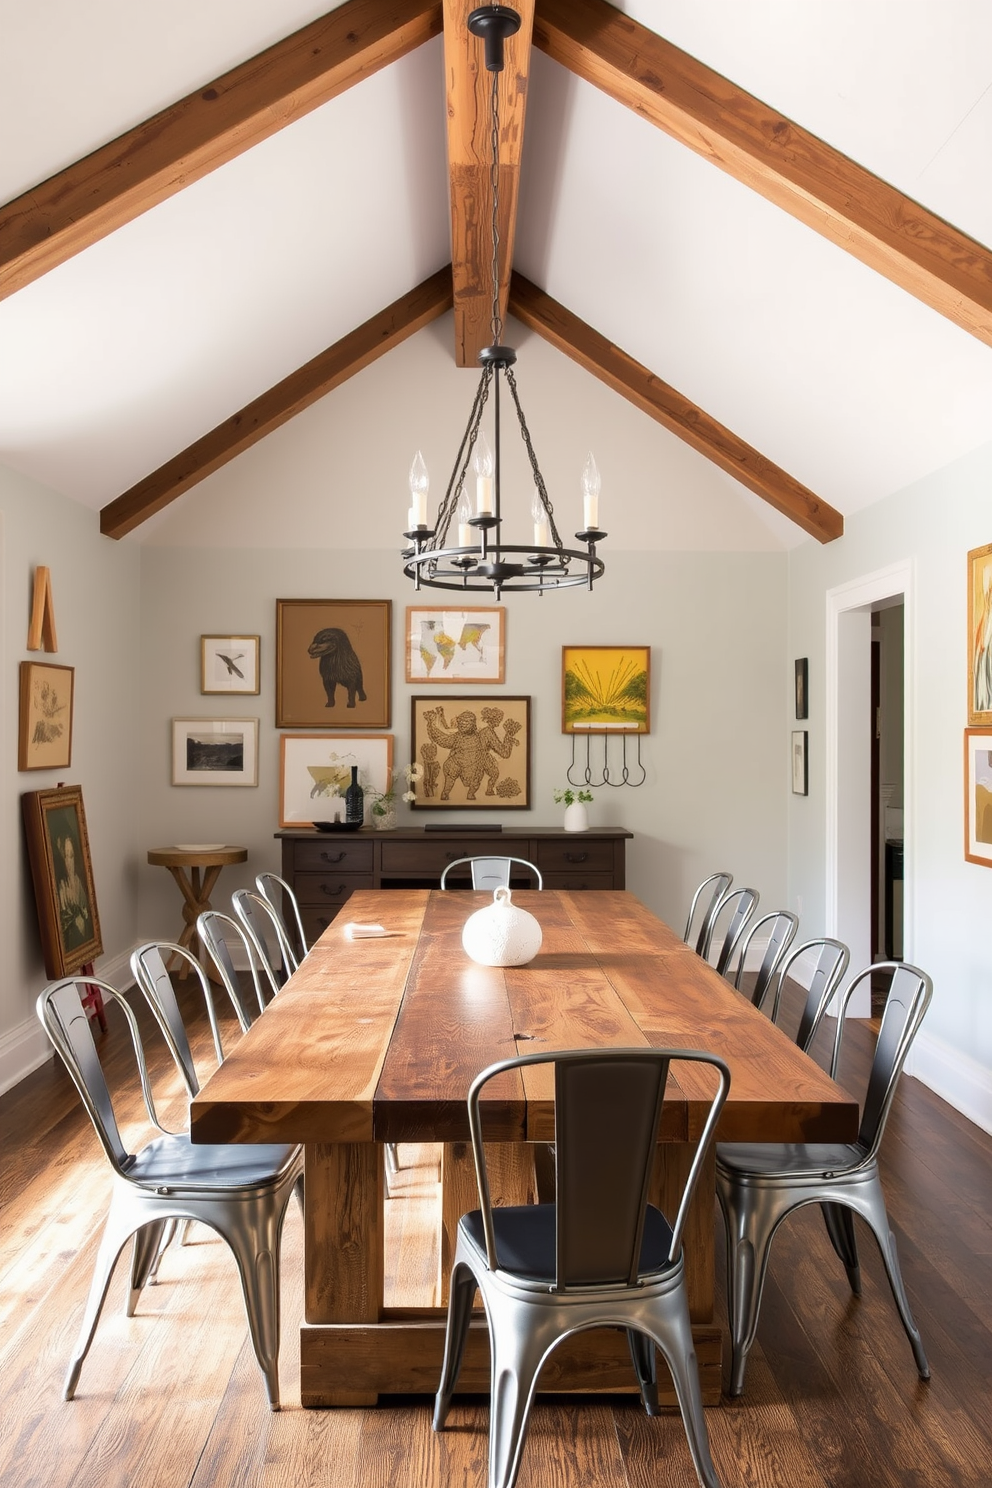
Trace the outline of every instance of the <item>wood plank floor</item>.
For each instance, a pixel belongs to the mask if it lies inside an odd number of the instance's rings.
[[[73,1404],[60,1399],[64,1371],[77,1331],[109,1188],[107,1166],[63,1068],[51,1063],[0,1100],[0,1482],[58,1488],[147,1484],[160,1488],[319,1484],[323,1488],[472,1488],[485,1483],[488,1409],[484,1399],[457,1402],[446,1434],[432,1434],[428,1400],[393,1398],[370,1410],[302,1411],[298,1393],[298,1329],[301,1317],[302,1227],[295,1205],[289,1211],[283,1249],[282,1412],[270,1414],[247,1337],[233,1261],[223,1245],[202,1227],[165,1255],[159,1284],[146,1290],[135,1319],[123,1316],[125,1267],[120,1266]],[[933,1381],[920,1384],[873,1245],[863,1230],[864,1299],[853,1300],[815,1209],[798,1213],[778,1235],[744,1399],[707,1412],[714,1461],[726,1488],[888,1488],[988,1488],[992,1469],[992,1141],[915,1081],[904,1078],[883,1147],[886,1192],[912,1304],[930,1357]],[[634,1398],[590,1397],[565,1402],[549,1398],[536,1404],[519,1480],[521,1488],[600,1485],[604,1488],[693,1487],[695,1481],[678,1416],[647,1420]],[[436,1148],[408,1146],[389,1211],[391,1302],[431,1303],[435,1270],[433,1223],[438,1201]],[[869,1025],[855,1025],[849,1034],[843,1079],[858,1091],[872,1049]],[[160,1045],[150,1039],[164,1114],[178,1127],[185,1107]],[[114,1013],[101,1047],[112,1085],[125,1078],[126,1032]],[[125,1135],[144,1131],[139,1100],[127,1094]]]

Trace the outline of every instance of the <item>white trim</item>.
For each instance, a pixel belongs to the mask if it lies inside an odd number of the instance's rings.
[[[992,1071],[929,1033],[921,1031],[915,1040],[906,1071],[920,1080],[955,1109],[986,1132],[992,1134]]]
[[[4,1034],[0,1035],[0,1096],[8,1091],[45,1063],[52,1055],[52,1049],[37,1017],[33,1014]],[[126,950],[116,955],[105,958],[95,965],[94,975],[123,992],[134,985],[129,963],[130,950]]]

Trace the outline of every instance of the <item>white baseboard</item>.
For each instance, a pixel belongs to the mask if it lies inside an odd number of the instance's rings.
[[[917,1078],[968,1119],[986,1132],[992,1134],[992,1071],[929,1033],[922,1031],[917,1035],[905,1072]]]

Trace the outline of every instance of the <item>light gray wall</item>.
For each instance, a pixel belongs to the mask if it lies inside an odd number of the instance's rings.
[[[19,798],[23,792],[49,788],[61,781],[82,785],[105,952],[110,959],[133,944],[136,924],[138,813],[143,768],[137,752],[141,665],[138,628],[140,550],[134,545],[112,543],[99,535],[97,514],[0,465],[0,511],[3,527],[3,592],[0,613],[5,678],[0,729],[0,809],[5,850],[0,857],[0,938],[4,948],[4,974],[0,981],[0,1084],[22,1072],[45,1047],[33,1014],[33,1001],[45,983],[33,896],[23,839]],[[59,652],[50,659],[76,668],[72,766],[56,771],[17,772],[18,674],[20,660],[44,660],[47,653],[28,653],[26,643],[34,570],[41,563],[51,568]]]

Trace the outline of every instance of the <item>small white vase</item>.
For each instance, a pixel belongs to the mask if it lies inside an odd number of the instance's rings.
[[[588,830],[588,816],[586,804],[579,802],[575,802],[565,808],[563,823],[564,830],[568,832],[583,832]]]
[[[462,934],[463,948],[472,960],[481,965],[499,967],[523,965],[532,960],[541,947],[543,935],[540,925],[533,915],[513,905],[511,891],[506,887],[498,887],[494,892],[494,904],[473,914],[465,923]]]

